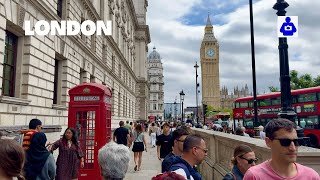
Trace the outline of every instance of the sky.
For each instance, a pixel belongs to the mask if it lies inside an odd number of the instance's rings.
[[[151,43],[148,45],[150,54],[154,47],[161,56],[164,69],[164,99],[165,103],[173,103],[176,97],[179,102],[179,93],[182,89],[185,93],[185,106],[195,106],[195,99],[196,94],[195,89],[195,70],[194,66],[196,61],[200,64],[200,48],[208,13],[213,24],[214,34],[218,41],[220,46],[220,88],[224,86],[228,88],[230,94],[234,87],[244,87],[246,83],[252,92],[252,69],[249,9],[248,0],[149,0],[147,11],[147,24],[149,25],[151,37]],[[290,6],[286,8],[287,16],[298,16],[299,20],[298,31],[300,36],[296,38],[288,38],[289,51],[289,64],[290,70],[296,70],[301,74],[309,73],[314,77],[320,74],[320,56],[318,53],[320,49],[320,1],[310,0],[286,0]],[[255,47],[257,90],[260,94],[269,92],[269,86],[280,87],[279,76],[279,58],[277,28],[277,18],[276,11],[272,8],[277,0],[253,0],[253,12]],[[200,87],[201,92],[201,68],[198,68]],[[201,93],[200,98],[199,102],[201,102]]]

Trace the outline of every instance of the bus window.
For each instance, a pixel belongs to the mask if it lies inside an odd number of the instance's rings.
[[[259,105],[257,106],[270,106],[271,104],[271,99],[269,98],[267,99],[262,99],[258,100]]]
[[[243,126],[250,129],[251,128],[252,130],[253,126],[253,120],[251,119],[244,119],[243,124]]]
[[[317,93],[317,100],[320,101],[320,93]]]
[[[294,95],[292,97],[292,103],[297,103],[297,97],[298,96]]]
[[[316,98],[316,93],[310,93],[308,94],[304,94],[298,95],[298,102],[300,103],[305,102],[309,102],[316,101],[317,97]]]
[[[249,107],[254,107],[254,105],[253,101],[249,101]]]
[[[281,103],[281,98],[279,97],[275,98],[272,98],[271,100],[271,104],[274,105],[280,105]]]
[[[244,102],[240,102],[240,108],[247,108],[248,106],[248,102],[246,101]]]
[[[240,103],[239,102],[235,102],[235,108],[240,108]]]
[[[300,125],[302,128],[311,129],[319,129],[319,117],[317,116],[308,116],[306,117],[301,117],[300,120]]]

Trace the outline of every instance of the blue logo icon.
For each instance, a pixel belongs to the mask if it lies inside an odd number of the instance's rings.
[[[291,18],[290,17],[286,17],[286,22],[283,23],[280,29],[280,32],[283,33],[284,36],[293,36],[293,35],[297,30],[295,26],[291,21]]]
[[[279,16],[278,19],[278,37],[298,37],[298,17],[296,16]]]

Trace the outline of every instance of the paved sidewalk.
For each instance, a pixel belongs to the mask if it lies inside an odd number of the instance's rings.
[[[130,148],[131,156],[129,167],[126,176],[123,180],[151,180],[152,177],[160,173],[161,173],[161,162],[157,157],[156,147],[152,148],[150,144],[150,139],[148,133],[144,133],[147,143],[147,148],[148,152],[143,151],[142,158],[141,170],[139,171],[134,171],[134,167],[133,154],[132,150]]]

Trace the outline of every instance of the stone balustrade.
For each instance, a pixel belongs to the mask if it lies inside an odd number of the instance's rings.
[[[257,158],[259,159],[258,164],[266,160],[271,158],[271,151],[266,145],[264,140],[247,137],[224,133],[216,131],[207,130],[199,129],[193,129],[194,133],[199,135],[203,137],[206,143],[209,150],[208,155],[208,159],[210,159],[208,163],[203,162],[200,166],[200,171],[204,179],[208,180],[213,179],[222,179],[225,174],[231,170],[231,160],[235,147],[241,144],[245,144],[249,146],[253,149],[255,153]],[[313,148],[301,146],[299,149],[297,161],[299,163],[312,168],[317,172],[320,173],[320,149]]]

